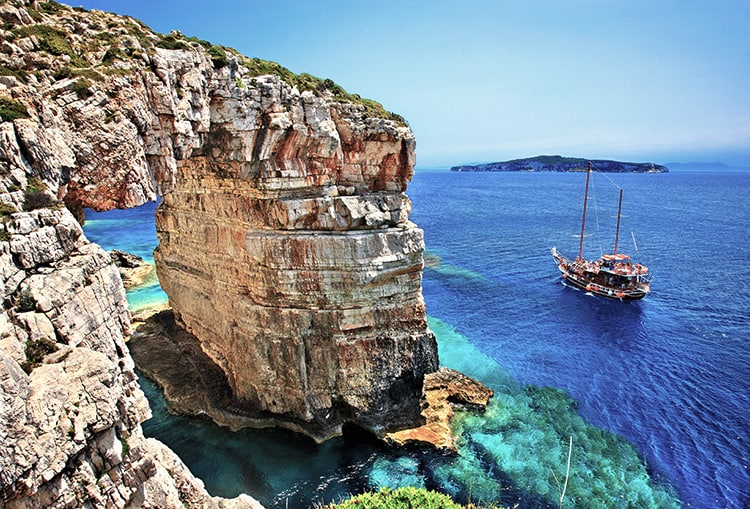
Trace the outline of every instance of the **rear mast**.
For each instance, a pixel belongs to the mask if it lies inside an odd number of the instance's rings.
[[[582,251],[583,243],[585,228],[585,224],[587,205],[588,190],[589,186],[589,181],[591,170],[591,165],[590,160],[588,163],[587,176],[586,180],[583,207],[582,221],[580,237],[579,248],[579,252],[577,260],[579,262],[582,258]]]

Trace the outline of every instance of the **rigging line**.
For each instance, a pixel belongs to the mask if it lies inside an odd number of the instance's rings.
[[[622,187],[608,176],[605,171],[597,170],[594,164],[592,164],[592,169],[605,178],[614,186],[619,189],[623,188]]]
[[[593,205],[596,227],[597,242],[598,242],[600,250],[600,256],[603,255],[602,235],[601,235],[599,218],[598,213],[599,205],[596,196],[594,183],[594,179],[591,179],[590,194],[591,198],[594,202]]]

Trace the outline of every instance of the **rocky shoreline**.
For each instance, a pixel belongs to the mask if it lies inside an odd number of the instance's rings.
[[[231,500],[212,497],[172,451],[158,441],[145,438],[140,424],[151,416],[149,406],[139,386],[125,338],[132,332],[123,283],[110,255],[96,245],[89,243],[73,216],[64,208],[11,213],[5,217],[0,230],[6,239],[0,242],[0,267],[3,308],[0,318],[0,502],[5,509],[29,508],[126,507],[174,508],[185,506],[218,509],[260,509],[260,504],[244,495]]]
[[[156,277],[156,273],[155,266],[145,261],[140,257],[131,253],[127,253],[119,250],[109,251],[113,261],[118,268],[126,290],[131,288],[135,288],[143,285],[148,279]]]

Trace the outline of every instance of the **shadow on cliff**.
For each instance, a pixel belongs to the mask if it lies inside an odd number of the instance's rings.
[[[293,417],[255,410],[249,405],[234,398],[232,390],[224,372],[202,349],[197,338],[177,324],[172,309],[167,309],[149,317],[137,327],[128,343],[131,354],[139,372],[162,388],[169,413],[190,416],[201,416],[209,418],[218,424],[234,431],[244,428],[261,428],[280,427],[306,436],[319,443],[326,439],[342,433],[334,430],[325,422],[303,422]],[[368,440],[378,441],[377,437],[370,431],[351,423],[345,423],[343,430],[345,438],[349,436],[358,443]],[[345,414],[348,409],[344,408],[339,411]],[[397,385],[391,390],[399,390]]]

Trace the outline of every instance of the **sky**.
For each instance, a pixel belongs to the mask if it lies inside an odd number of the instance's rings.
[[[180,0],[62,0],[70,5],[134,16],[162,34],[174,30],[235,49],[248,56],[275,61],[295,72],[332,79],[350,92],[381,102],[386,109],[405,116],[417,138],[417,167],[444,167],[468,163],[500,161],[544,154],[658,163],[720,161],[732,166],[750,167],[750,0],[352,0],[214,1]]]

